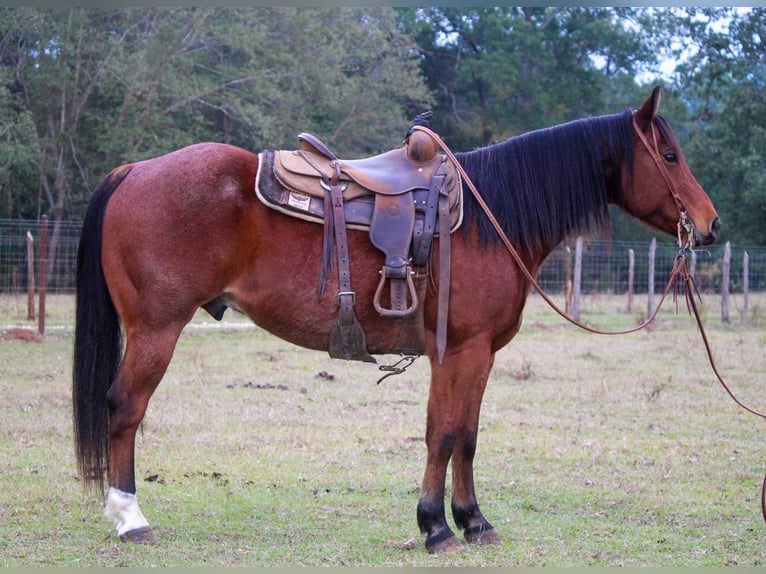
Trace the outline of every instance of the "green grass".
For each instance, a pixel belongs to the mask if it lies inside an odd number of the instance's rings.
[[[159,535],[160,545],[148,548],[118,542],[102,512],[101,495],[85,492],[76,476],[71,435],[71,299],[60,295],[49,303],[48,335],[38,344],[0,336],[0,566],[218,566],[571,566],[763,566],[766,562],[759,494],[764,473],[764,422],[736,407],[714,379],[693,324],[685,313],[664,312],[652,330],[620,337],[593,336],[567,325],[533,297],[520,335],[498,355],[483,405],[476,464],[477,493],[483,510],[504,540],[502,547],[470,548],[459,556],[428,556],[416,526],[415,509],[425,462],[424,430],[428,380],[428,361],[420,358],[407,373],[375,386],[379,373],[370,365],[343,362],[284,343],[228,314],[226,328],[207,328],[202,313],[183,334],[166,377],[153,398],[137,444],[137,475],[141,508]],[[721,325],[712,303],[706,300],[707,329],[722,373],[745,402],[762,409],[766,333],[756,313],[744,324]],[[619,328],[634,323],[638,312],[627,313],[617,297],[587,298],[582,317],[598,327]],[[26,300],[0,299],[0,325],[24,325]]]

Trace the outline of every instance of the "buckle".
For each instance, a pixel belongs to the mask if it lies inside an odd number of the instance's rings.
[[[352,299],[351,304],[354,305],[355,303],[355,292],[351,291],[342,291],[338,293],[338,303],[340,306],[341,302],[341,297],[346,296],[351,296]]]

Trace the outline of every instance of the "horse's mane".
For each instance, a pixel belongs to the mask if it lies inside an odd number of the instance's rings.
[[[593,117],[527,133],[493,145],[456,155],[509,238],[520,249],[551,249],[568,236],[603,230],[609,222],[608,203],[622,204],[620,169],[623,164],[632,170],[634,137],[631,110],[622,113]],[[477,222],[482,242],[498,241],[498,235],[468,188],[464,186],[466,223]]]

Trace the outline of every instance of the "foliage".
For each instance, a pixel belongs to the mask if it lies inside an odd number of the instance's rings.
[[[410,40],[397,30],[394,12],[389,9],[214,8],[156,9],[17,8],[0,10],[5,35],[0,46],[6,88],[19,102],[16,124],[29,117],[34,128],[28,149],[38,167],[46,204],[39,208],[55,217],[80,217],[93,184],[117,164],[163,153],[198,141],[215,140],[255,149],[293,145],[299,131],[318,131],[337,149],[362,153],[378,152],[396,145],[403,138],[410,107],[428,107],[428,92],[418,74]],[[26,186],[7,190],[9,197],[17,198],[39,185],[27,177]],[[13,209],[8,215],[33,215],[11,201]]]
[[[35,214],[35,204],[36,194],[16,194],[14,190],[35,189],[36,173],[35,149],[36,143],[33,121],[30,113],[24,109],[16,97],[6,88],[8,81],[0,81],[0,212],[9,214],[20,213]],[[0,68],[0,74],[7,74],[7,70]]]
[[[636,11],[625,9],[558,7],[536,8],[495,7],[474,9],[442,8],[423,9],[410,24],[424,54],[424,71],[437,95],[436,121],[440,131],[458,149],[482,145],[533,129],[604,111],[610,82],[633,73],[640,61],[651,58],[644,39],[637,33],[624,26],[621,19],[633,17]]]
[[[696,161],[696,170],[727,223],[728,237],[735,241],[762,244],[766,241],[766,230],[762,223],[766,213],[766,45],[766,8],[755,8],[746,14],[725,10],[728,27],[722,30],[710,23],[722,17],[720,11],[710,9],[693,11],[681,22],[696,49],[687,62],[680,67],[677,82],[686,102],[693,128],[690,130],[688,152]]]
[[[113,167],[205,140],[223,141],[251,149],[293,147],[300,131],[314,132],[345,156],[371,155],[399,144],[411,117],[431,107],[434,112],[433,126],[455,150],[466,150],[524,132],[589,115],[614,112],[641,104],[655,83],[664,85],[663,113],[672,120],[693,170],[720,210],[725,239],[765,243],[766,168],[763,161],[766,124],[765,69],[766,8],[502,7],[354,8],[310,8],[228,7],[99,9],[78,7],[0,9],[0,217],[81,218],[92,187]],[[646,232],[617,216],[612,230],[618,239],[644,239]],[[671,74],[660,66],[667,60],[678,64]]]

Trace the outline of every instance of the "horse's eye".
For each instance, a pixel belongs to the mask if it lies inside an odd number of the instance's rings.
[[[664,159],[669,163],[677,163],[678,159],[676,154],[674,153],[668,153],[664,155]]]

